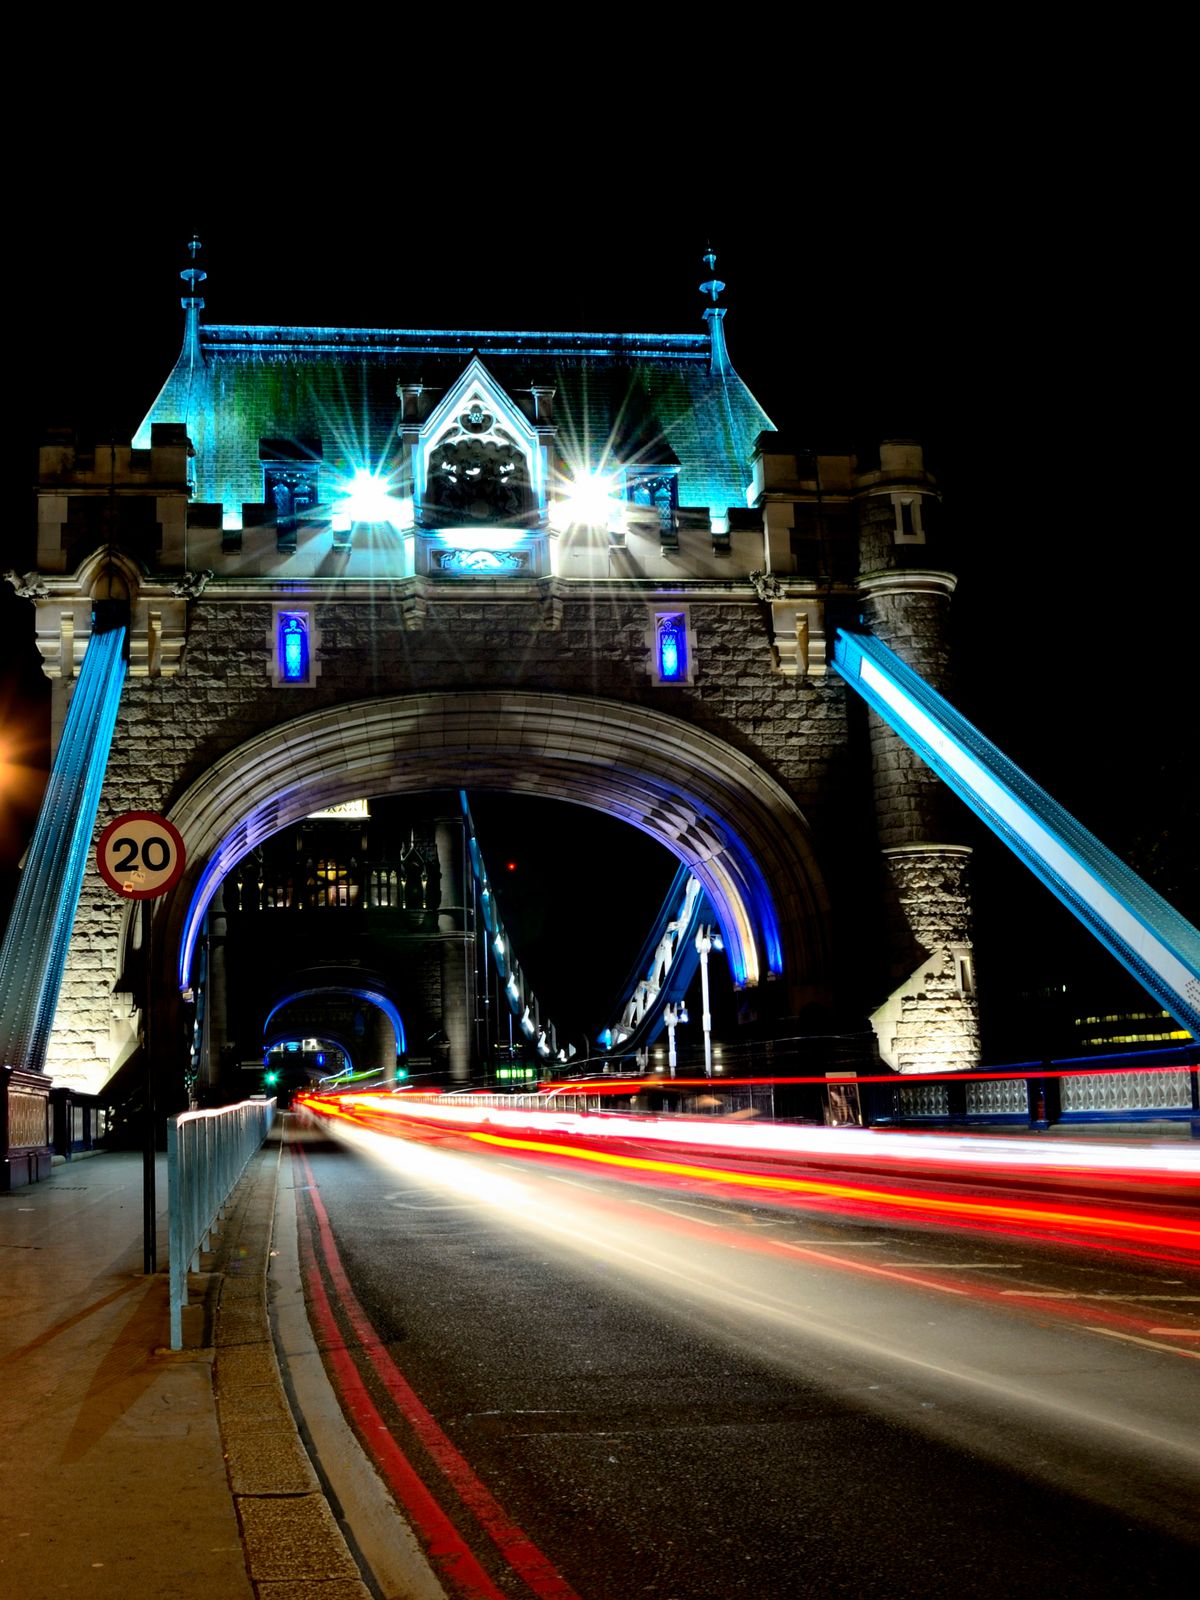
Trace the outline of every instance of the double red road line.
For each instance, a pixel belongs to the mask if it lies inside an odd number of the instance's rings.
[[[310,1163],[303,1151],[293,1144],[290,1152],[304,1175],[320,1256],[319,1262],[309,1230],[300,1228],[301,1262],[316,1328],[325,1346],[338,1396],[360,1439],[407,1516],[439,1574],[463,1600],[507,1600],[392,1435],[346,1343],[321,1270],[322,1261],[341,1316],[353,1334],[357,1350],[462,1504],[511,1570],[539,1600],[579,1600],[579,1596],[523,1530],[508,1515],[408,1384],[372,1325],[350,1285]]]

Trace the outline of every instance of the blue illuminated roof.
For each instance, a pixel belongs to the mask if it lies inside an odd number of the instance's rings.
[[[595,467],[624,461],[630,449],[644,465],[679,466],[679,503],[715,512],[743,506],[754,439],[773,424],[735,372],[712,372],[709,334],[377,329],[200,324],[194,347],[189,340],[133,443],[148,447],[152,423],[183,423],[195,449],[196,500],[232,504],[259,502],[263,494],[260,439],[319,440],[322,466],[335,472],[387,461],[396,448],[401,405],[397,385],[422,384],[424,405],[435,404],[476,354],[512,398],[532,413],[532,386],[553,386],[557,445],[563,457]]]

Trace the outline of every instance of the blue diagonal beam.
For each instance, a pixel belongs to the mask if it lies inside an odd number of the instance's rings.
[[[1200,932],[1014,764],[883,643],[872,636],[839,630],[831,659],[835,669],[1096,936],[1182,1026],[1200,1039]]]
[[[57,1004],[76,909],[89,850],[126,669],[123,652],[125,628],[92,633],[70,704],[0,954],[0,1061],[7,1065],[42,1072]]]
[[[685,864],[680,866],[621,993],[621,1018],[599,1037],[609,1039],[613,1049],[629,1053],[653,1043],[664,1027],[663,1013],[668,1003],[677,1005],[684,1000],[700,959],[695,942],[700,926],[713,923],[714,914],[707,896]],[[649,988],[648,1004],[632,1025],[624,1020],[637,1003],[642,984]],[[664,938],[672,936],[665,974],[658,971]]]
[[[483,921],[491,959],[504,983],[504,991],[509,1008],[543,1059],[554,1060],[557,1048],[557,1030],[550,1019],[541,1020],[539,1004],[525,977],[500,918],[499,911],[475,832],[473,820],[466,791],[460,789],[459,794],[471,867],[481,901]],[[525,1022],[532,1017],[539,1019],[537,1025],[531,1029]],[[543,1035],[543,1042],[538,1039],[539,1026]]]

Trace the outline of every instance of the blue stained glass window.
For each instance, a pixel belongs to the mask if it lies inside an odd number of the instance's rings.
[[[659,614],[657,632],[659,677],[664,681],[685,681],[687,676],[687,649],[685,619],[682,613]]]
[[[292,613],[281,613],[279,619],[279,655],[282,678],[287,682],[307,682],[309,673],[309,659],[307,621],[303,616]]]

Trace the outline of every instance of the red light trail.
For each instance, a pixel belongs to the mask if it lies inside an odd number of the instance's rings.
[[[412,1139],[448,1138],[534,1160],[585,1165],[619,1179],[738,1193],[745,1197],[881,1219],[950,1225],[1107,1248],[1171,1262],[1200,1260],[1200,1217],[1190,1211],[1200,1179],[1191,1151],[1189,1163],[1161,1166],[1162,1151],[1121,1149],[1126,1161],[1113,1162],[1113,1150],[1084,1152],[1095,1164],[1081,1166],[1077,1149],[1061,1171],[1047,1142],[1039,1142],[1032,1157],[999,1139],[981,1167],[977,1146],[988,1143],[846,1130],[771,1128],[697,1120],[489,1110],[469,1104],[417,1105],[409,1098],[362,1094],[305,1101],[312,1113]],[[1049,1179],[1123,1189],[1123,1205],[1082,1198],[980,1197],[981,1183],[1044,1187]],[[820,1163],[891,1168],[886,1179],[844,1178],[796,1172],[797,1165],[811,1166]],[[703,1156],[680,1160],[660,1150],[663,1143],[688,1145]],[[894,1171],[899,1160],[914,1164],[906,1174]],[[787,1148],[797,1134],[801,1148]]]

